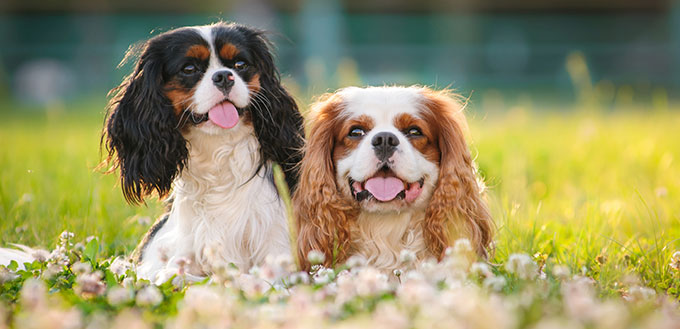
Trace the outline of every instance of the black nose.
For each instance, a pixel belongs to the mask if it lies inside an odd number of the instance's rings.
[[[234,76],[232,72],[228,70],[223,70],[217,72],[213,74],[212,79],[215,86],[219,89],[225,93],[228,93],[234,84]]]
[[[383,160],[383,161],[388,159],[392,156],[396,149],[399,144],[399,140],[397,136],[392,133],[388,132],[380,132],[373,137],[371,141],[374,148],[374,151],[379,160]]]

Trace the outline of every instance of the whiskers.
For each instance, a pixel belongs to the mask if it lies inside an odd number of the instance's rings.
[[[272,105],[270,99],[265,96],[262,92],[269,92],[271,96],[275,96],[265,88],[261,88],[256,92],[254,92],[249,88],[251,91],[249,94],[251,101],[250,105],[252,109],[256,110],[260,116],[262,118],[269,122],[269,123],[274,124],[275,122],[270,109]],[[259,87],[259,85],[248,84],[248,87]]]

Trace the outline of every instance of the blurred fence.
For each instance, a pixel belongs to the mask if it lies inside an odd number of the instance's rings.
[[[131,67],[116,68],[129,46],[153,35],[179,26],[210,23],[221,19],[240,21],[268,28],[276,44],[280,67],[288,82],[302,94],[316,94],[349,84],[418,83],[443,87],[451,85],[464,93],[493,91],[511,97],[520,93],[537,101],[572,102],[578,92],[567,64],[575,56],[587,64],[587,79],[597,87],[614,94],[621,88],[626,88],[643,101],[658,95],[660,90],[673,101],[680,92],[680,5],[665,11],[610,13],[605,12],[567,13],[552,12],[544,13],[518,12],[449,14],[427,13],[403,14],[345,13],[334,2],[312,2],[297,12],[277,13],[247,18],[233,12],[222,15],[80,14],[6,14],[0,16],[0,94],[3,98],[42,103],[55,99],[64,99],[103,94],[118,83]]]

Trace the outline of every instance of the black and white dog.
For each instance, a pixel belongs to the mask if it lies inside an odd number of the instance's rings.
[[[212,25],[180,28],[153,37],[144,44],[132,74],[113,90],[102,140],[108,154],[106,163],[111,171],[119,170],[123,194],[128,202],[138,204],[152,194],[169,198],[169,211],[156,222],[134,252],[138,276],[159,283],[176,274],[180,266],[190,275],[199,277],[209,274],[212,262],[234,263],[241,271],[262,263],[269,254],[290,253],[289,233],[284,207],[273,181],[272,166],[275,161],[282,166],[289,188],[294,189],[298,178],[297,165],[301,159],[300,150],[304,143],[303,120],[294,100],[282,86],[267,40],[261,31],[238,24],[217,23]]]

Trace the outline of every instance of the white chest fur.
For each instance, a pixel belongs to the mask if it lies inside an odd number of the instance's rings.
[[[400,255],[402,250],[407,250],[415,253],[418,259],[423,259],[427,257],[427,252],[423,237],[421,226],[424,215],[424,211],[414,211],[388,214],[382,213],[372,213],[362,212],[351,229],[353,254],[361,256],[370,264],[381,270],[391,271],[400,267]]]
[[[189,159],[186,168],[174,183],[173,202],[168,220],[145,249],[138,271],[139,275],[157,282],[165,280],[177,272],[177,259],[186,258],[192,262],[191,271],[193,275],[205,275],[215,263],[233,264],[243,271],[263,262],[268,254],[290,253],[288,230],[283,204],[268,176],[272,163],[268,163],[255,174],[260,161],[259,144],[251,127],[240,124],[227,134],[213,135],[197,132],[186,136],[189,143]]]

